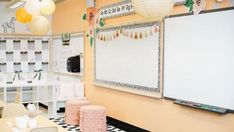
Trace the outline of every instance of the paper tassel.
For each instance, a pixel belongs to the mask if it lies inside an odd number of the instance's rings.
[[[130,36],[131,39],[133,39],[133,31],[131,31]]]
[[[143,39],[143,36],[141,31],[140,34],[140,39]]]
[[[103,36],[102,34],[100,40],[103,40]]]
[[[205,0],[195,0],[193,5],[193,9],[194,15],[198,15],[203,9],[205,9],[206,4]]]
[[[134,39],[138,39],[138,34],[139,33],[135,32],[134,37]]]
[[[154,31],[155,33],[159,32],[159,26],[155,26],[155,30]]]
[[[116,37],[116,33],[113,33],[113,39],[117,38]]]
[[[153,34],[153,32],[151,28],[150,29],[150,36],[154,35]]]

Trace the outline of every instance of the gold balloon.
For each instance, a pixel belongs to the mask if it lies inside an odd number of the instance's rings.
[[[33,17],[33,18],[29,26],[32,33],[36,35],[45,35],[49,30],[50,26],[49,22],[46,17],[42,16],[37,16]]]
[[[16,13],[16,20],[22,23],[27,23],[31,21],[32,19],[32,15],[29,14],[29,12],[28,14],[24,8],[21,8],[17,10]]]

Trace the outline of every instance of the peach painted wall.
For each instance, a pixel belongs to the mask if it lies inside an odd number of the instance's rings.
[[[102,105],[106,107],[108,111],[108,115],[112,117],[137,126],[144,128],[153,132],[234,132],[234,114],[220,115],[208,112],[180,106],[174,104],[170,101],[162,99],[155,99],[141,96],[137,95],[95,86],[92,84],[93,76],[92,49],[89,44],[87,38],[85,41],[85,72],[86,94],[88,98],[92,103]],[[67,0],[58,4],[57,5],[57,9],[53,16],[53,33],[71,32],[80,31],[88,31],[87,22],[82,21],[81,17],[85,11],[85,0]],[[125,23],[136,21],[142,21],[145,19],[137,15],[132,15],[108,20],[105,22],[109,25],[114,25],[120,23],[118,22]],[[99,7],[120,1],[121,0],[97,0],[97,7]],[[172,14],[180,13],[185,11],[185,8],[181,7],[177,7]],[[213,0],[207,0],[207,8],[211,8],[213,4]],[[227,0],[225,0],[226,2],[222,5],[223,7],[227,6]]]

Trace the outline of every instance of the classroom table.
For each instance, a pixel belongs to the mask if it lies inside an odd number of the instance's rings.
[[[13,118],[0,118],[0,131],[3,130],[5,131],[3,132],[14,132],[15,129],[17,129],[15,124],[16,124],[15,122],[16,118],[15,117]],[[52,121],[51,121],[47,118],[43,116],[39,116],[37,117],[38,127],[49,127],[56,126],[58,128],[58,132],[68,132],[67,130],[58,125]],[[31,128],[26,128],[24,129],[18,129],[21,132],[30,132]]]

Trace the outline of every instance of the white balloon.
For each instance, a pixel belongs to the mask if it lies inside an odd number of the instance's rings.
[[[33,17],[33,18],[29,26],[32,33],[36,35],[44,35],[49,31],[50,27],[50,26],[49,22],[47,18],[43,16],[37,16]]]
[[[54,1],[50,0],[43,0],[41,3],[41,10],[40,11],[42,15],[51,15],[55,10],[55,5]]]
[[[40,0],[27,0],[26,4],[25,5],[25,10],[30,14],[35,16],[36,15],[40,15],[41,5],[41,4]]]
[[[170,14],[171,10],[172,10],[174,5],[174,1],[172,0],[132,0],[132,4],[134,9],[136,13],[145,17],[148,19],[155,20],[161,20],[166,16]]]

